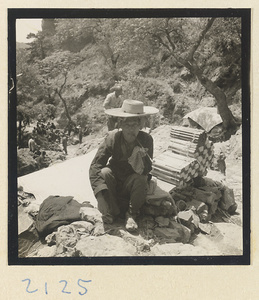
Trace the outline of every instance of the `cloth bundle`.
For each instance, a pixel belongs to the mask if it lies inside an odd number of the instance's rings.
[[[52,232],[60,226],[63,225],[67,225],[75,221],[81,220],[80,212],[80,208],[85,206],[89,206],[89,204],[80,204],[78,201],[74,200],[72,196],[50,196],[44,200],[40,207],[39,212],[36,218],[35,226],[40,236],[45,236]]]
[[[146,156],[147,155],[147,151],[148,149],[143,148],[139,146],[135,146],[133,150],[132,155],[130,156],[128,160],[129,164],[130,164],[135,172],[141,175],[143,173],[144,169],[144,163],[142,158]]]

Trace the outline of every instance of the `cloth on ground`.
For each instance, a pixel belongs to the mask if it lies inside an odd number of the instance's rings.
[[[75,247],[77,243],[81,238],[81,237],[85,237],[89,236],[91,232],[94,228],[94,225],[89,222],[85,221],[77,221],[68,225],[64,225],[59,227],[56,231],[48,235],[45,239],[48,245],[51,246],[55,244],[56,246],[55,256],[73,256],[77,253]]]
[[[40,238],[38,232],[35,227],[35,226],[34,222],[29,228],[18,235],[18,257],[21,258],[27,257],[29,253],[36,249],[34,248],[37,247],[37,242],[41,241],[40,240]]]
[[[44,200],[40,207],[35,226],[40,236],[45,236],[50,233],[54,231],[58,227],[62,225],[68,225],[74,221],[81,220],[79,211],[81,207],[89,206],[91,204],[81,204],[75,200],[74,200],[72,196],[50,196]]]

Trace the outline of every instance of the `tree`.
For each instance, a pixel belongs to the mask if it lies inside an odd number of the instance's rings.
[[[30,62],[34,62],[38,60],[41,60],[45,58],[50,55],[54,50],[54,41],[56,22],[55,24],[55,19],[43,19],[41,24],[42,30],[35,34],[36,33],[29,33],[27,36],[28,39],[33,38],[35,39],[33,41],[29,43],[29,47],[28,51],[30,52],[29,59],[30,57]]]
[[[68,51],[76,53],[82,50],[86,45],[94,43],[93,28],[95,25],[94,19],[55,19],[55,34],[53,38],[53,43],[56,49],[59,49],[64,51]]]
[[[190,71],[200,82],[205,88],[208,91],[215,97],[217,103],[218,111],[221,116],[223,121],[223,125],[226,130],[236,130],[237,124],[227,104],[227,97],[223,90],[213,81],[204,72],[207,60],[210,58],[213,52],[213,36],[210,35],[211,29],[215,22],[216,18],[202,19],[203,20],[195,19],[173,19],[169,18],[164,20],[157,26],[157,21],[155,27],[149,28],[147,32],[152,35],[159,45],[163,47],[171,57]],[[233,32],[228,32],[228,37],[232,36]],[[211,52],[208,56],[205,51]]]
[[[69,123],[75,125],[74,121],[72,119],[70,114],[68,105],[67,100],[64,95],[67,84],[69,73],[74,66],[79,63],[82,59],[79,55],[75,55],[67,51],[59,52],[57,51],[43,60],[39,62],[38,67],[41,77],[41,84],[50,99],[54,99],[57,95],[62,102],[64,106],[64,110]]]
[[[16,91],[17,89],[17,112],[16,117],[18,124],[18,138],[17,143],[20,148],[21,145],[24,131],[27,125],[35,118],[34,109],[34,104],[37,100],[37,95],[41,93],[37,75],[37,68],[33,65],[29,65],[27,62],[28,58],[28,54],[27,49],[18,49],[16,55],[17,61],[17,69],[16,67],[17,75],[17,81],[16,79],[17,86]]]

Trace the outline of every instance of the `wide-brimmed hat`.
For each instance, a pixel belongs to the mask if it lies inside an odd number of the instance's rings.
[[[109,109],[105,110],[105,113],[111,116],[122,117],[137,117],[146,116],[158,113],[159,111],[158,109],[150,106],[144,106],[143,102],[135,100],[124,100],[121,108],[117,108]]]

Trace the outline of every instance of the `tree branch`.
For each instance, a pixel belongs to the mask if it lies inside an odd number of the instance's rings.
[[[62,90],[63,89],[65,85],[67,80],[67,76],[68,72],[66,71],[67,72],[63,75],[65,76],[64,81],[59,90],[59,92],[56,88],[58,94],[61,94]]]
[[[171,54],[171,48],[165,43],[161,37],[162,36],[156,35],[158,34],[153,34],[153,38],[154,37],[159,40],[160,44],[161,44],[168,49]]]
[[[191,62],[193,61],[193,57],[195,52],[198,48],[200,46],[201,42],[203,39],[205,35],[211,27],[216,18],[210,18],[208,21],[206,26],[202,32],[201,32],[199,37],[195,44],[193,46],[187,58],[187,60]]]
[[[171,38],[169,28],[168,30],[169,20],[171,19],[167,18],[166,21],[165,31],[167,39],[171,46],[174,51],[175,49],[176,48],[174,43],[173,42]]]

